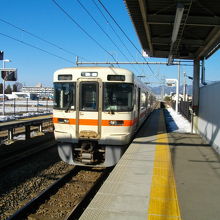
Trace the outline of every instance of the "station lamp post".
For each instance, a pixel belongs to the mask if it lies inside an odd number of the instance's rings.
[[[8,59],[4,59],[6,60],[3,60],[3,69],[5,68],[5,64],[6,62],[10,62],[12,61]]]
[[[5,114],[5,78],[3,78],[3,117]],[[4,59],[6,60],[3,60],[3,69],[5,69],[5,64],[6,62],[10,62],[12,61],[8,59]]]
[[[176,113],[178,113],[178,109],[179,95],[179,80],[177,79],[166,79],[166,84],[168,87],[172,87],[176,86],[176,108],[175,106]]]

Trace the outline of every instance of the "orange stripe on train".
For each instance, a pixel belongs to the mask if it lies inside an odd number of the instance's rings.
[[[96,119],[79,119],[79,125],[83,125],[98,126],[98,120]],[[118,126],[133,126],[137,121],[137,119],[133,119],[135,120],[123,120],[123,125],[115,125]],[[113,120],[102,120],[102,121],[101,125],[104,126],[113,126],[108,123],[111,121]],[[65,123],[67,124],[76,125],[76,119],[66,119],[69,120],[69,123]],[[54,116],[53,121],[53,123],[59,123],[59,118],[55,118]],[[114,120],[112,121],[116,121],[118,120]]]

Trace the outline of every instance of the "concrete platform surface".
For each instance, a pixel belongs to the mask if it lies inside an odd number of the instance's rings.
[[[166,125],[164,117],[164,109],[159,109],[154,111],[150,118],[146,121],[121,159],[80,218],[81,220],[96,219],[114,220],[118,219],[171,220],[220,220],[220,159],[219,155],[215,153],[212,147],[207,144],[197,134],[186,133],[166,132]]]

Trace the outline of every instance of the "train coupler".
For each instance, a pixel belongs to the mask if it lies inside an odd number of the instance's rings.
[[[99,147],[97,142],[93,141],[85,141],[81,142],[81,147],[80,158],[82,163],[85,164],[93,164],[98,163],[98,162],[103,160],[103,151],[101,151],[100,147]]]

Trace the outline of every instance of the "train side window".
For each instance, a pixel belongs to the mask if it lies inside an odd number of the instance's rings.
[[[80,87],[80,110],[83,111],[97,111],[98,107],[98,83],[96,82],[81,82]]]
[[[145,105],[147,109],[148,106],[148,92],[146,92],[146,96]]]
[[[137,87],[135,86],[133,90],[133,104],[136,105],[136,101],[137,97],[136,98],[137,95],[137,91],[136,93]]]
[[[140,99],[141,103],[141,109],[147,108],[146,107],[146,102],[147,96],[146,98],[146,93],[142,92],[141,93],[141,101]]]

